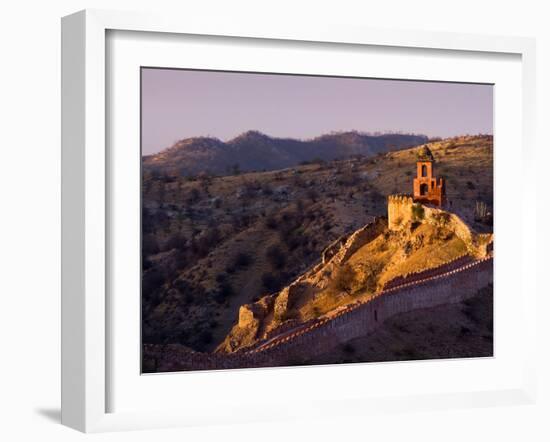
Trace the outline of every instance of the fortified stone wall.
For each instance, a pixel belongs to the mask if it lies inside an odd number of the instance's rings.
[[[386,229],[386,222],[381,218],[375,218],[373,221],[355,232],[348,238],[339,254],[336,255],[336,259],[338,263],[346,262],[354,253],[366,244],[370,242],[380,235]]]
[[[481,289],[493,281],[493,259],[491,255],[473,262],[467,262],[458,267],[433,276],[425,276],[422,280],[411,281],[385,290],[367,301],[350,305],[331,316],[320,319],[312,324],[264,343],[252,350],[245,350],[229,354],[209,354],[199,353],[174,345],[161,347],[144,345],[144,354],[146,358],[154,361],[156,371],[206,370],[234,368],[279,366],[291,364],[312,356],[328,351],[336,345],[372,332],[387,319],[398,314],[445,304],[460,302],[473,296]]]
[[[413,198],[407,195],[390,195],[388,198],[388,228],[391,230],[397,230],[401,228],[406,224],[412,220],[412,212]]]
[[[334,241],[328,246],[323,250],[321,255],[322,257],[321,263],[326,264],[344,245],[346,241],[349,237],[349,233],[345,235],[343,235]]]

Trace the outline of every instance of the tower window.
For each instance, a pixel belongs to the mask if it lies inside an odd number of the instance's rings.
[[[427,195],[428,191],[428,185],[425,183],[424,183],[420,185],[420,194],[423,195]]]
[[[426,165],[422,165],[421,174],[422,177],[426,177],[427,175],[427,167]]]

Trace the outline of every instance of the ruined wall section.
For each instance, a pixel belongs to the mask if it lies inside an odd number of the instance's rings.
[[[321,261],[323,265],[324,264],[328,263],[337,252],[341,250],[341,249],[345,244],[350,235],[346,234],[340,237],[334,241],[328,246],[323,250],[321,255],[322,257]]]
[[[386,223],[384,219],[377,217],[370,223],[354,232],[346,241],[339,252],[334,255],[333,263],[340,265],[348,260],[359,249],[373,240],[383,233],[386,228]]]

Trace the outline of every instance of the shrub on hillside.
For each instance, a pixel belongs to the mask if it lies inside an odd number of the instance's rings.
[[[144,258],[150,255],[154,254],[159,253],[160,250],[158,242],[155,236],[151,234],[144,234],[142,238],[142,255]]]
[[[424,209],[421,204],[414,204],[411,209],[412,211],[412,216],[414,221],[420,221],[424,219]]]
[[[199,201],[200,197],[200,191],[195,187],[194,187],[190,189],[190,190],[185,201],[188,205],[194,204],[195,203]]]
[[[220,283],[219,282],[218,290],[215,292],[214,296],[214,300],[220,304],[224,302],[230,297],[234,294],[234,290],[232,286],[229,281],[225,280]]]
[[[320,195],[319,195],[318,191],[313,188],[307,189],[306,196],[310,201],[315,202],[318,200]]]
[[[192,251],[200,257],[204,257],[220,242],[221,238],[221,234],[220,230],[216,227],[212,227],[207,229],[197,236],[192,238],[191,243],[191,247]]]
[[[271,265],[277,269],[283,268],[286,263],[286,255],[283,251],[281,247],[277,245],[271,245],[266,251],[266,256]]]
[[[151,269],[143,273],[142,282],[142,295],[144,299],[148,299],[162,286],[164,282],[164,278],[162,273],[159,269],[151,268]]]
[[[261,280],[262,280],[262,284],[268,291],[273,292],[279,290],[281,286],[282,282],[281,283],[281,278],[279,275],[267,272],[262,275]]]
[[[297,248],[302,244],[303,244],[303,237],[293,234],[288,234],[288,235],[282,238],[287,247],[288,247],[289,251],[293,251]]]
[[[221,283],[226,281],[228,277],[228,275],[226,273],[222,272],[223,273],[218,273],[215,278],[216,280],[216,282]]]
[[[234,261],[234,266],[240,268],[244,268],[248,267],[251,263],[252,261],[252,257],[248,254],[244,252],[240,252],[235,256]]]
[[[274,214],[270,214],[268,215],[267,215],[264,221],[265,226],[270,229],[274,231],[277,227],[277,220]]]
[[[378,281],[379,276],[384,266],[381,262],[375,261],[368,261],[363,264],[361,275],[360,273],[358,280],[359,279],[357,283],[360,288],[365,290],[370,293],[374,293],[377,289]]]
[[[450,214],[446,212],[442,212],[440,213],[436,213],[432,215],[432,218],[436,226],[443,227],[447,225],[450,221]]]
[[[343,348],[344,353],[348,354],[349,355],[354,354],[356,351],[355,347],[352,344],[348,343],[344,345]]]
[[[349,264],[345,264],[337,270],[337,272],[331,283],[331,287],[334,291],[339,292],[346,292],[348,295],[352,292],[356,274],[353,268]]]
[[[204,330],[199,334],[198,339],[197,346],[199,350],[204,350],[205,347],[211,343],[212,343],[213,337],[211,332],[207,330]]]
[[[165,244],[163,248],[165,250],[177,249],[178,250],[183,250],[185,249],[187,240],[184,235],[179,232],[178,232],[171,234],[167,239]]]
[[[352,186],[356,184],[356,183],[360,181],[359,178],[358,174],[350,170],[342,171],[341,172],[340,170],[336,172],[339,174],[336,180],[336,184],[340,186]]]

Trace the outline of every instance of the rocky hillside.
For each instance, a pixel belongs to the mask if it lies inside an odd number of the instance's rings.
[[[185,139],[177,142],[173,146],[154,155],[144,157],[143,162],[144,168],[154,173],[189,176],[204,173],[219,175],[228,175],[236,172],[273,170],[291,167],[314,160],[330,160],[347,158],[357,155],[369,157],[379,153],[418,145],[427,142],[427,137],[419,135],[389,134],[375,136],[352,132],[348,132],[325,135],[309,140],[274,138],[256,131],[249,131],[227,142],[215,138],[201,137]]]
[[[477,234],[458,218],[452,218],[450,213],[442,210],[432,210],[419,204],[415,206],[411,201],[406,207],[413,216],[397,228],[390,229],[386,219],[379,218],[327,248],[321,263],[299,277],[279,292],[262,298],[258,302],[240,307],[238,322],[217,350],[221,352],[232,352],[250,347],[285,331],[325,316],[356,302],[364,302],[398,278],[441,266],[457,259],[482,258],[487,255],[487,244],[493,239],[491,234]]]
[[[201,351],[212,351],[223,342],[238,320],[240,307],[258,301],[266,295],[279,292],[309,268],[319,263],[324,249],[344,235],[348,236],[378,216],[386,216],[386,196],[395,193],[410,193],[418,148],[413,148],[344,160],[320,161],[281,170],[237,174],[220,177],[209,176],[191,177],[144,173],[143,188],[143,285],[142,289],[143,339],[146,343],[176,343]],[[453,201],[453,209],[480,231],[491,231],[493,150],[491,136],[476,136],[437,141],[429,144],[436,161],[435,173],[446,177],[448,197]],[[450,237],[448,247],[461,246]],[[400,246],[397,237],[394,244],[396,251]],[[480,218],[481,205],[485,216]]]

